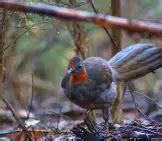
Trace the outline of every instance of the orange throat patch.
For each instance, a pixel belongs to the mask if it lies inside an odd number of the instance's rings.
[[[71,74],[70,79],[70,83],[71,85],[75,85],[84,83],[87,79],[87,72],[83,70],[84,71],[78,72],[75,74]]]

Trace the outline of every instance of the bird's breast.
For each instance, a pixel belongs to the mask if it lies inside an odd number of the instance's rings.
[[[78,72],[75,74],[71,74],[70,79],[70,85],[76,85],[84,83],[87,81],[87,76],[88,78],[86,71],[80,71],[82,72]]]

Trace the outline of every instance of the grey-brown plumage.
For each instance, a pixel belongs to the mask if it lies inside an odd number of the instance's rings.
[[[90,57],[83,61],[78,57],[73,57],[70,61],[67,68],[67,74],[63,79],[61,84],[64,89],[66,96],[74,103],[85,109],[99,109],[97,108],[105,109],[109,109],[113,102],[116,97],[116,86],[114,82],[116,82],[119,80],[128,81],[145,75],[149,73],[154,71],[162,66],[162,48],[151,44],[136,44],[130,46],[116,54],[113,58],[107,61],[99,57]]]
[[[117,53],[112,59],[111,58],[108,62],[111,68],[114,73],[116,79],[129,80],[137,78],[145,75],[151,72],[153,72],[157,69],[161,67],[162,67],[162,47],[156,46],[152,44],[147,44],[142,43],[138,44],[132,45]]]
[[[77,84],[70,84],[69,82],[70,80],[67,81],[65,85],[65,93],[68,98],[73,102],[83,108],[90,109],[96,109],[105,107],[109,107],[112,103],[116,96],[116,88],[114,84],[112,82],[111,76],[111,72],[107,63],[107,61],[101,58],[97,57],[90,57],[80,63],[85,67],[85,70],[87,74],[87,78],[83,83]]]

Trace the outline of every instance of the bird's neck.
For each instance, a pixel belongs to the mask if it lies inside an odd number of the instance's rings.
[[[81,84],[85,82],[86,82],[87,78],[87,72],[84,70],[73,74],[71,74],[70,79],[70,84],[72,85],[76,85]]]

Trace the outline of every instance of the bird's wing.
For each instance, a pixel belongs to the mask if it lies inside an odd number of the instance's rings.
[[[87,59],[82,62],[85,64],[85,65],[88,76],[88,78],[96,82],[97,85],[99,85],[106,82],[106,83],[110,84],[112,80],[111,76],[111,72],[109,66],[107,64],[107,60],[103,59],[99,57],[88,57]]]
[[[61,83],[61,87],[64,88],[65,88],[70,78],[70,74],[66,74],[62,80]]]
[[[161,67],[162,67],[162,47],[157,46],[150,44],[138,43],[140,44],[135,44],[128,47],[124,49],[118,53],[111,59],[108,62],[108,63],[115,78],[116,79],[121,79],[128,80],[140,77],[145,75],[151,72],[153,72],[157,69]]]

